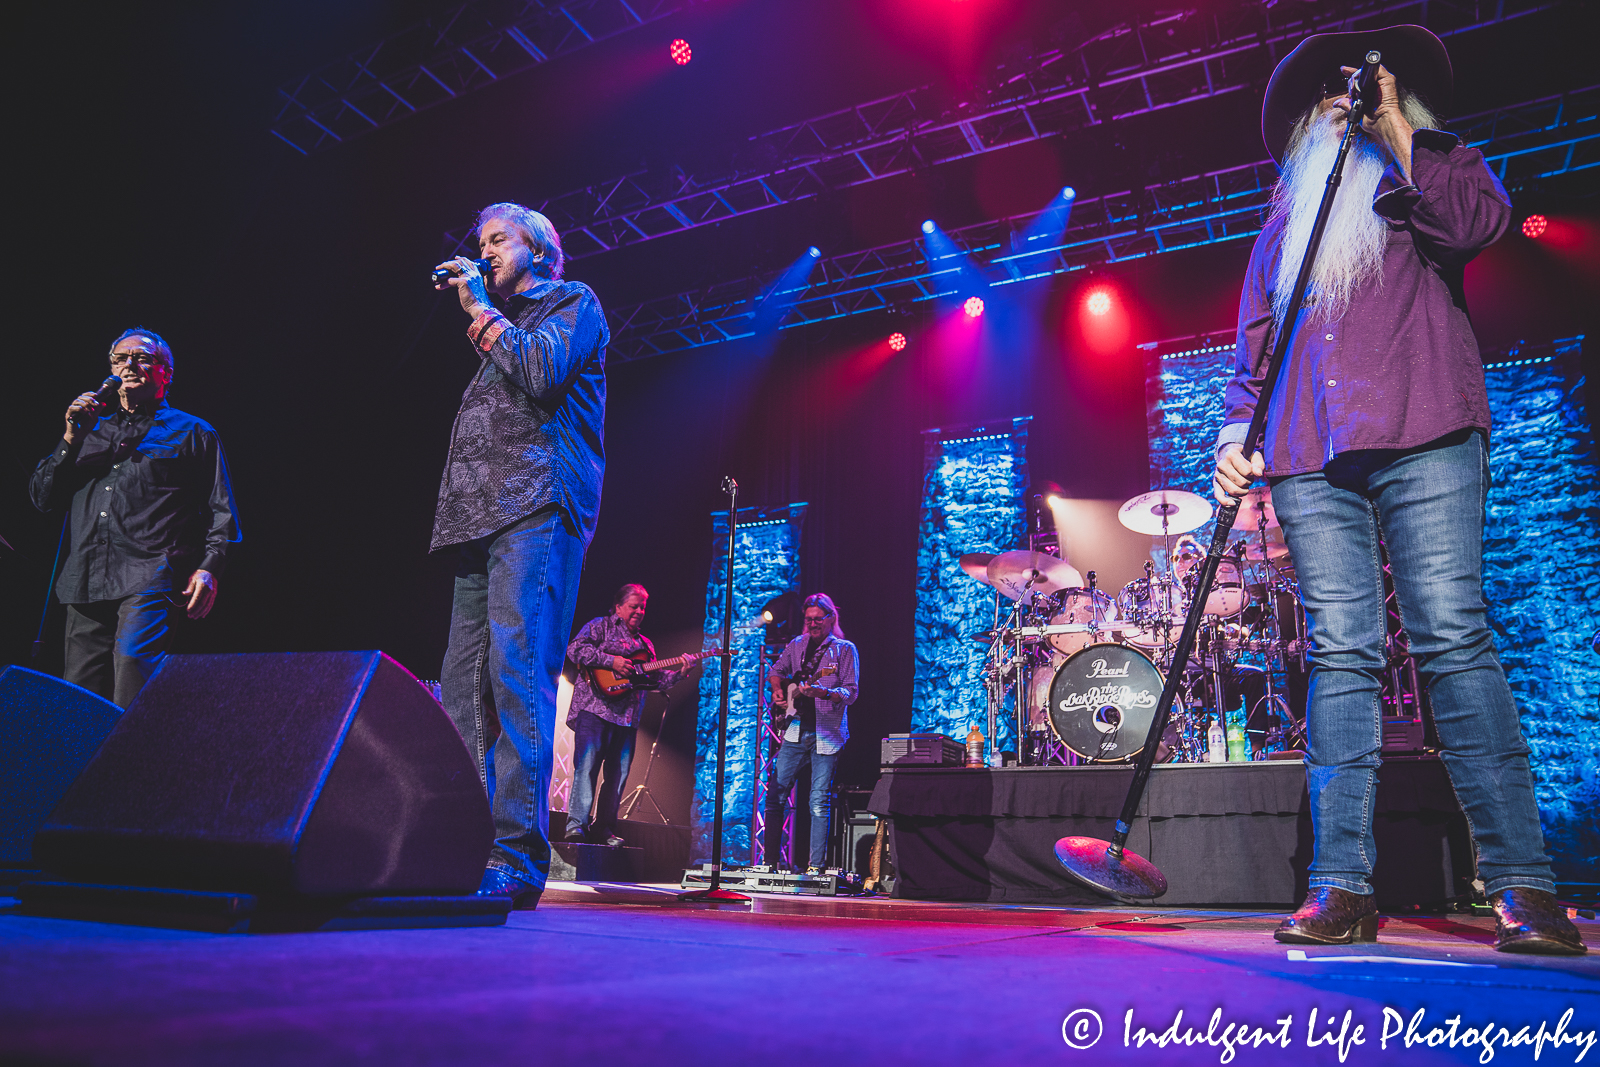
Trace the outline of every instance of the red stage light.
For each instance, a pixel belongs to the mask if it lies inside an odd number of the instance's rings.
[[[1086,307],[1090,314],[1102,317],[1110,311],[1112,303],[1110,294],[1104,289],[1092,292],[1087,299]]]
[[[983,300],[978,297],[974,296],[968,298],[963,305],[963,309],[966,315],[970,318],[977,318],[983,314],[985,305]]]
[[[1529,238],[1539,238],[1545,231],[1548,224],[1546,217],[1540,214],[1532,214],[1525,219],[1522,225],[1522,233]]]
[[[680,38],[672,41],[669,47],[669,53],[673,61],[679,65],[685,65],[689,63],[692,57],[691,49],[687,41]]]
[[[904,350],[907,344],[907,339],[901,332],[895,332],[890,335],[888,339],[888,345],[891,350],[897,352]]]

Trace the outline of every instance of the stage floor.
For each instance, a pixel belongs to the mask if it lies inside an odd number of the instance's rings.
[[[863,899],[770,897],[714,909],[678,905],[667,887],[554,883],[536,912],[516,912],[502,928],[258,935],[216,935],[33,918],[0,911],[0,1062],[8,1064],[594,1064],[789,1063],[812,1057],[853,1064],[1341,1062],[1337,1046],[1306,1047],[1312,1010],[1316,1037],[1338,1034],[1348,1010],[1346,1064],[1398,1059],[1401,1063],[1479,1062],[1482,1049],[1415,1044],[1459,1014],[1456,1034],[1494,1022],[1495,1063],[1532,1063],[1533,1046],[1500,1048],[1498,1030],[1553,1033],[1571,1008],[1563,1034],[1600,1028],[1600,954],[1555,961],[1493,953],[1490,919],[1463,916],[1386,918],[1378,944],[1296,951],[1271,941],[1279,913],[1140,907],[1062,908]],[[1275,1040],[1287,1016],[1289,1048],[1263,1044],[1224,1059],[1223,1045],[1124,1047],[1124,1013],[1132,1009],[1132,1031],[1166,1032],[1178,1012],[1203,1036],[1213,1012],[1222,1009],[1214,1040],[1232,1023],[1264,1028]],[[1408,1020],[1423,1010],[1408,1050],[1403,1027],[1381,1052],[1386,1006]],[[1545,1040],[1539,1063],[1573,1063],[1582,1047]],[[1600,923],[1578,920],[1591,946],[1600,945]]]

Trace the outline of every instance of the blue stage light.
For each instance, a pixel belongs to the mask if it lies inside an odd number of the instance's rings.
[[[1076,192],[1074,188],[1069,186],[1063,188],[1060,195],[1063,200],[1073,200],[1076,196]]]
[[[817,246],[812,246],[807,249],[809,255],[813,258],[820,259],[822,254]]]
[[[934,233],[936,229],[936,223],[931,219],[927,219],[921,225],[921,229],[923,233],[928,234]]]

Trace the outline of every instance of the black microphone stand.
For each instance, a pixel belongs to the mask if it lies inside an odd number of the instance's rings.
[[[736,552],[737,500],[737,483],[731,476],[724,478],[722,489],[729,494],[728,527],[729,542],[726,569],[722,646],[726,653],[721,657],[721,675],[711,868],[711,880],[708,888],[680,894],[678,899],[683,901],[746,902],[752,900],[749,896],[721,888],[726,752],[732,661],[732,619],[734,607],[734,569]]]
[[[1164,876],[1152,862],[1126,849],[1126,842],[1143,797],[1160,740],[1167,725],[1182,677],[1182,666],[1188,662],[1222,555],[1239,510],[1238,502],[1219,508],[1215,529],[1154,717],[1135,766],[1134,776],[1111,841],[1085,837],[1065,837],[1057,841],[1054,854],[1070,875],[1091,888],[1121,901],[1134,902],[1162,896],[1168,887]],[[1261,447],[1269,405],[1290,347],[1317,254],[1355,131],[1360,127],[1366,105],[1365,94],[1353,93],[1346,129],[1324,191],[1284,318],[1280,326],[1245,439],[1243,453],[1247,460]],[[1382,58],[1375,50],[1365,56],[1368,68],[1375,68]]]

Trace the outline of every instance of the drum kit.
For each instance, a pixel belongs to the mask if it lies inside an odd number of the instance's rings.
[[[1185,664],[1174,665],[1176,643],[1197,584],[1204,551],[1190,534],[1212,519],[1212,505],[1198,494],[1166,488],[1135,496],[1120,507],[1117,518],[1126,529],[1162,540],[1162,562],[1145,561],[1144,575],[1113,593],[1098,589],[1096,571],[1082,572],[1050,551],[1055,537],[1036,531],[1027,550],[962,555],[961,570],[995,590],[994,626],[973,638],[988,644],[985,671],[990,738],[1001,714],[1016,714],[1020,763],[1032,765],[1130,761],[1142,750],[1167,675],[1181,670],[1181,688],[1157,755],[1157,762],[1205,762],[1210,722],[1243,708],[1253,759],[1302,744],[1304,724],[1288,698],[1287,676],[1304,672],[1307,637],[1303,605],[1266,487],[1246,496],[1237,523],[1241,535],[1229,548],[1204,603],[1204,620],[1195,649]]]

